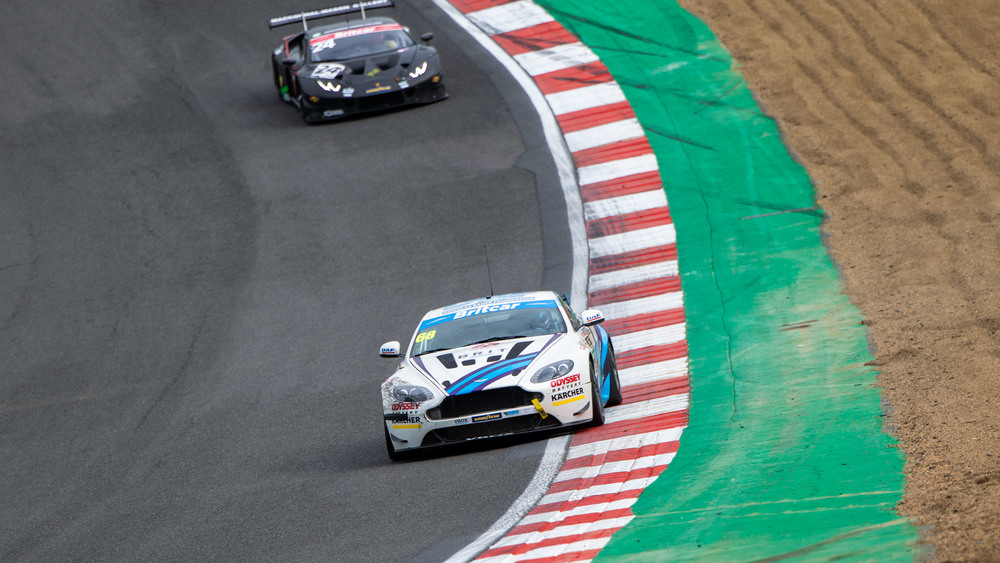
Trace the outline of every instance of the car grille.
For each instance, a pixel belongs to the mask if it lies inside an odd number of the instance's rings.
[[[540,393],[531,393],[519,387],[508,387],[479,391],[461,395],[449,396],[437,407],[428,410],[426,416],[431,419],[436,420],[458,418],[501,410],[518,408],[532,404],[532,399],[542,400],[545,396]]]
[[[349,100],[345,100],[345,106],[353,106],[358,111],[369,111],[399,106],[406,102],[403,91],[396,91],[383,94],[360,97]]]
[[[538,414],[527,416],[521,416],[480,423],[437,429],[428,433],[422,442],[422,446],[428,446],[459,442],[478,438],[495,437],[530,431],[547,429],[560,426],[559,421],[553,416],[549,416],[544,419]]]

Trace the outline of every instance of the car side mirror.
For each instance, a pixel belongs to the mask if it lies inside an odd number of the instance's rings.
[[[583,311],[581,315],[583,324],[586,326],[591,326],[599,324],[605,320],[605,318],[601,311],[594,309],[590,309]]]
[[[432,32],[428,32],[421,35],[420,38],[425,44],[429,42],[434,36]]]
[[[296,64],[296,60],[292,58],[286,58],[281,61],[282,65],[286,66],[287,67],[292,67]]]
[[[379,356],[386,358],[393,358],[400,357],[400,345],[399,341],[390,341],[383,344],[380,348]]]

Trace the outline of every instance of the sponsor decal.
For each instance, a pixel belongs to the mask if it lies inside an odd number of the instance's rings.
[[[333,117],[338,116],[343,114],[345,112],[342,110],[325,110],[323,113],[323,117]]]
[[[568,399],[574,397],[582,396],[584,393],[584,389],[582,387],[574,389],[571,389],[564,392],[556,393],[551,396],[551,400],[555,406],[559,401],[567,402],[571,402],[563,400]]]
[[[403,30],[402,26],[398,24],[382,24],[332,32],[323,34],[317,34],[310,38],[310,46],[320,43],[324,43],[329,41],[373,33],[388,31],[396,31]]]
[[[343,97],[347,98],[352,96],[355,90],[353,87],[348,87],[343,89]]]
[[[436,330],[432,330],[428,331],[422,332],[416,336],[415,343],[419,343],[431,340],[436,337]]]
[[[317,79],[335,79],[341,75],[346,68],[344,65],[336,63],[319,63],[314,69],[310,75],[310,78]]]
[[[419,417],[405,417],[407,418],[398,419],[394,420],[393,427],[394,429],[403,428],[418,429],[422,427],[421,420]]]
[[[534,301],[536,299],[534,296],[522,294],[507,295],[509,296],[491,298],[487,301],[481,300],[477,300],[472,303],[467,302],[448,307],[442,310],[443,314],[449,314],[460,310],[477,307],[477,306],[502,303]]]
[[[377,82],[374,87],[366,90],[365,93],[370,94],[383,92],[391,90],[391,86],[384,86]]]
[[[409,86],[407,81],[405,80],[403,80],[399,82],[399,85],[402,90],[403,89],[407,88]]]
[[[328,49],[334,48],[336,41],[332,38],[321,38],[312,40],[311,39],[310,46],[311,51],[314,56],[317,52]]]
[[[560,387],[561,386],[579,382],[581,377],[581,374],[575,374],[573,375],[567,376],[559,379],[553,380],[550,383],[552,388]]]
[[[419,406],[417,403],[407,402],[402,403],[395,403],[391,405],[393,411],[410,410],[415,410],[419,408]]]
[[[472,316],[485,313],[502,311],[507,310],[511,310],[517,308],[520,303],[513,303],[509,304],[503,304],[482,306],[467,310],[457,312],[454,317],[456,319]]]
[[[520,414],[520,410],[509,410],[511,411],[507,411],[503,412],[504,416],[516,416]]]
[[[503,416],[499,413],[492,413],[494,414],[481,415],[472,417],[472,422],[481,422],[500,419]]]
[[[331,82],[317,81],[317,83],[322,89],[326,91],[335,93],[341,90],[341,84],[334,84]]]
[[[452,420],[454,421],[452,422],[456,425],[469,423],[469,418],[460,418]]]

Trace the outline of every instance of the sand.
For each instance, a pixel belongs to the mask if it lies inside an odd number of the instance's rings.
[[[731,54],[764,110],[777,120],[790,150],[812,176],[818,202],[826,212],[825,230],[830,251],[844,278],[845,290],[867,319],[889,426],[905,455],[906,491],[898,511],[926,528],[923,537],[936,561],[1000,561],[1000,256],[1000,0],[681,0],[681,5],[708,23]]]

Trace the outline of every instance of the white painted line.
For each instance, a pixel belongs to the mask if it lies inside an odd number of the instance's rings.
[[[655,154],[650,153],[642,155],[578,168],[579,186],[585,186],[591,184],[613,180],[636,174],[659,171]]]
[[[687,357],[675,359],[632,367],[619,369],[619,376],[622,386],[626,388],[631,386],[683,378],[687,376],[688,368],[688,361]]]
[[[672,292],[619,302],[602,304],[598,306],[606,319],[622,319],[639,315],[679,309],[683,307],[683,292]]]
[[[554,483],[578,479],[592,479],[602,475],[614,473],[626,473],[637,470],[648,469],[654,467],[666,467],[673,460],[675,452],[647,456],[634,459],[605,463],[600,465],[590,466],[561,471],[557,476]]]
[[[570,152],[576,152],[627,140],[645,137],[644,131],[636,118],[629,119],[610,123],[565,134],[565,139]]]
[[[501,542],[495,543],[494,547],[500,547],[530,543],[542,539],[551,539],[582,534],[595,531],[621,528],[634,518],[634,516],[621,517],[599,520],[589,523],[561,526],[545,531],[544,534],[536,532],[506,536]]]
[[[678,264],[676,260],[670,260],[662,262],[622,269],[590,276],[589,281],[589,291],[593,292],[631,284],[663,278],[670,278],[678,276]]]
[[[621,405],[606,411],[605,424],[641,419],[652,416],[684,410],[688,407],[688,393],[682,393],[635,403]]]
[[[592,201],[584,204],[585,221],[589,221],[636,212],[667,207],[667,200],[663,188],[649,191]]]
[[[513,57],[529,75],[535,76],[566,69],[598,61],[599,59],[593,51],[579,42],[561,45],[535,51],[531,51],[519,54]]]
[[[618,103],[626,101],[624,93],[616,82],[608,82],[545,95],[545,97],[555,115],[561,115]]]
[[[606,503],[583,505],[576,505],[572,509],[565,511],[554,511],[529,515],[525,519],[521,521],[520,525],[525,525],[543,522],[551,523],[563,521],[568,518],[586,514],[593,514],[630,508],[638,499],[636,498],[629,498]]]
[[[601,237],[590,238],[589,242],[591,257],[597,257],[620,254],[666,245],[670,245],[676,243],[676,232],[673,224],[658,226],[618,233]]]
[[[568,446],[571,436],[566,435],[549,439],[546,445],[546,449],[535,475],[522,494],[511,506],[503,516],[473,542],[447,559],[445,563],[463,563],[471,560],[477,555],[492,545],[512,528],[538,503],[550,486],[551,481],[562,466],[564,453]]]
[[[522,0],[501,5],[466,14],[469,19],[490,35],[506,33],[554,21],[551,15],[537,5],[532,2]]]
[[[529,550],[524,553],[520,553],[515,556],[506,554],[480,559],[480,561],[495,563],[521,561],[527,559],[535,559],[554,558],[562,555],[600,550],[610,541],[611,537],[590,539],[543,547]],[[572,559],[575,561],[587,561],[584,559]]]
[[[604,455],[612,451],[630,449],[636,449],[646,446],[679,441],[685,427],[681,426],[675,428],[663,429],[645,433],[631,434],[624,436],[570,447],[567,456],[567,460],[581,457],[597,455]]]
[[[681,323],[634,332],[616,335],[613,341],[617,353],[630,351],[647,347],[670,344],[682,341],[686,338],[685,323]]]
[[[632,479],[617,483],[613,483],[598,485],[580,489],[576,489],[547,494],[539,502],[540,505],[561,502],[576,501],[587,497],[608,494],[615,494],[628,491],[645,489],[656,477],[642,477],[644,478]]]

